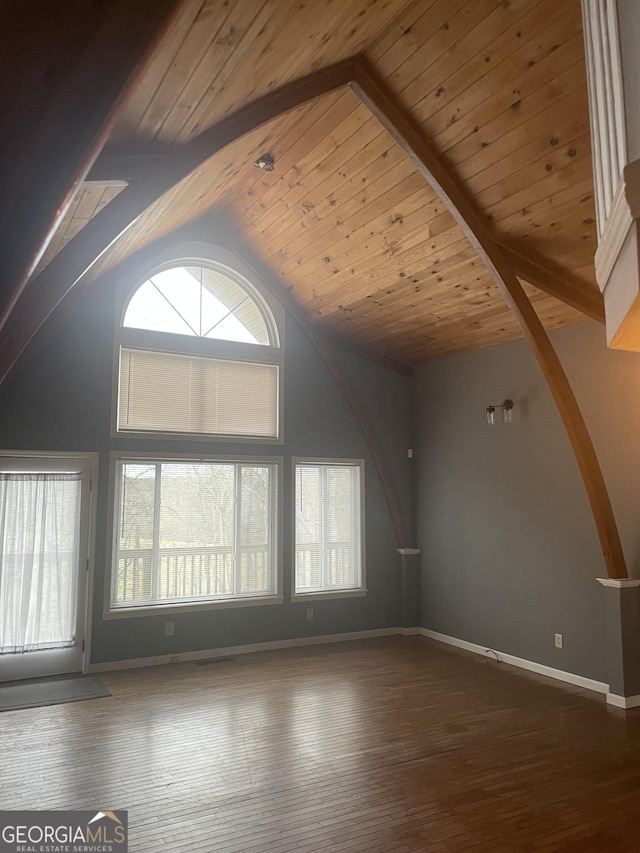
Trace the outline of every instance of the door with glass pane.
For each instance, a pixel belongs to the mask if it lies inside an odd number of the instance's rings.
[[[0,681],[83,671],[89,531],[90,459],[65,456],[53,458],[0,457]]]

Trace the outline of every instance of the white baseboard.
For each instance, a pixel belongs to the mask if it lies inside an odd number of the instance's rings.
[[[625,697],[607,692],[607,703],[623,709],[628,709],[640,707],[640,695],[637,695]]]
[[[609,685],[605,683],[514,656],[497,650],[488,649],[483,646],[420,627],[417,632],[424,636],[434,640],[461,648],[481,655],[485,657],[498,658],[501,662],[530,671],[599,693],[607,695],[607,701],[609,701]],[[640,698],[640,697],[627,697],[627,701],[631,698]]]
[[[354,632],[304,637],[164,655],[90,664],[87,671],[96,673],[182,662],[214,659],[258,652],[315,645],[328,644],[395,635],[408,636],[420,635],[438,642],[450,645],[487,657],[498,658],[501,662],[577,686],[605,695],[608,704],[625,709],[640,707],[640,695],[625,697],[610,693],[608,684],[521,658],[496,650],[421,627],[390,627]]]
[[[402,634],[407,630],[417,634],[420,629],[405,629],[397,627],[384,628],[337,634],[312,636],[235,646],[179,653],[90,664],[87,669],[88,672],[102,672],[190,661],[205,660],[258,652],[305,646],[334,643]]]

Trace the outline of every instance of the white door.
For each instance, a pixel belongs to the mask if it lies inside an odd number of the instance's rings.
[[[0,456],[0,681],[83,671],[90,530],[91,457],[59,456]]]

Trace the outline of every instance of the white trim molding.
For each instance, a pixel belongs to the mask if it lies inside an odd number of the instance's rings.
[[[601,292],[605,289],[621,252],[634,220],[627,198],[625,180],[621,179],[611,202],[609,214],[602,226],[595,258],[595,265],[596,279]]]
[[[454,646],[487,657],[496,658],[501,662],[530,671],[602,694],[608,694],[609,688],[608,684],[579,675],[561,670],[529,660],[520,658],[503,652],[424,628],[417,629],[421,635],[438,642]]]
[[[628,578],[620,579],[606,577],[608,578],[596,578],[597,582],[603,586],[622,589],[627,588],[640,587],[640,579],[632,579]]]
[[[607,692],[606,700],[608,705],[609,704],[622,709],[630,709],[640,707],[640,695],[637,695],[626,697]]]

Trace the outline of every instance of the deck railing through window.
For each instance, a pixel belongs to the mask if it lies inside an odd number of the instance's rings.
[[[129,603],[139,601],[185,599],[246,595],[269,592],[271,583],[269,567],[269,552],[266,546],[243,547],[238,557],[235,573],[232,549],[228,546],[201,548],[164,548],[159,551],[157,572],[153,572],[153,549],[121,550],[118,555],[115,599],[117,603]]]

